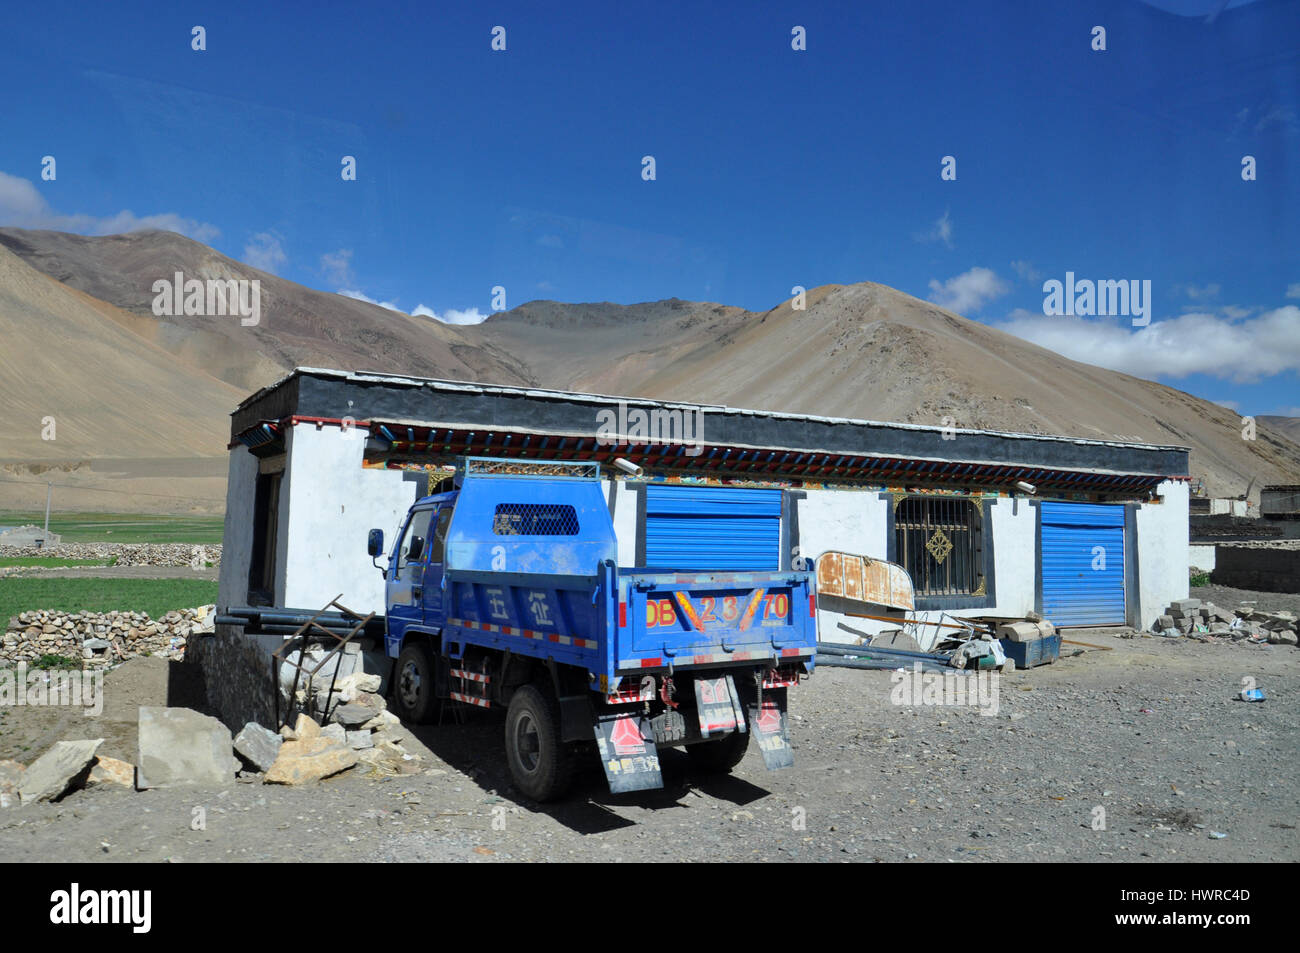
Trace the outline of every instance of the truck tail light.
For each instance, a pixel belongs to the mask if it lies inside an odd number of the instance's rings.
[[[620,628],[625,628],[627,624],[627,606],[625,602],[619,602],[619,621],[618,623]]]
[[[809,616],[815,618],[816,612],[815,593],[810,591],[809,596]]]

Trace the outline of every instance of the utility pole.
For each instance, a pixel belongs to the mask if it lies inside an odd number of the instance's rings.
[[[45,513],[44,534],[45,538],[49,539],[49,521],[52,491],[52,482],[47,482],[47,501]]]

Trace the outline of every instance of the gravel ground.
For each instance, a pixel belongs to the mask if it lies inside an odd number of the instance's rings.
[[[769,774],[753,750],[731,776],[694,775],[680,750],[664,752],[665,791],[611,796],[594,761],[587,762],[569,799],[543,807],[515,796],[504,769],[499,713],[473,712],[462,723],[420,728],[408,747],[421,753],[418,774],[380,780],[348,774],[302,790],[235,782],[218,790],[182,789],[143,792],[98,788],[73,794],[60,803],[0,810],[0,859],[11,861],[516,861],[520,860],[651,861],[1299,861],[1297,734],[1300,649],[1091,634],[1084,639],[1113,649],[1087,652],[998,681],[998,713],[988,717],[971,708],[892,705],[890,673],[825,668],[790,693],[795,768]],[[107,714],[120,721],[105,752],[122,756],[133,742],[126,710],[153,691],[185,695],[140,659],[109,674]],[[77,715],[25,738],[99,737],[97,723]],[[1244,676],[1254,677],[1270,698],[1261,705],[1234,700]],[[17,708],[7,714],[7,735],[21,720],[50,715]],[[1105,830],[1093,830],[1097,807],[1105,810]]]

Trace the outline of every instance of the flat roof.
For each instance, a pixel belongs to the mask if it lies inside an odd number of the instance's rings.
[[[346,417],[366,422],[481,437],[502,434],[568,437],[593,443],[601,433],[596,414],[621,405],[629,409],[681,411],[699,415],[701,444],[711,448],[738,448],[786,455],[858,455],[934,463],[956,461],[982,467],[1011,465],[1185,479],[1189,472],[1189,449],[1185,447],[1000,431],[953,428],[737,408],[719,405],[476,383],[380,373],[301,367],[246,398],[232,414],[232,441],[256,427],[298,416],[333,421]],[[471,439],[465,445],[480,453],[481,445]],[[413,431],[405,442],[419,443]],[[658,462],[667,463],[660,448]],[[621,446],[641,446],[625,440]]]

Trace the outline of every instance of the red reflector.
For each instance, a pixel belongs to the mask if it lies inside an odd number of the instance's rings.
[[[815,601],[815,593],[811,592],[809,594],[809,613],[810,617],[815,617],[816,612]]]
[[[619,607],[619,628],[626,627],[627,623],[627,608],[626,603],[620,602]]]

